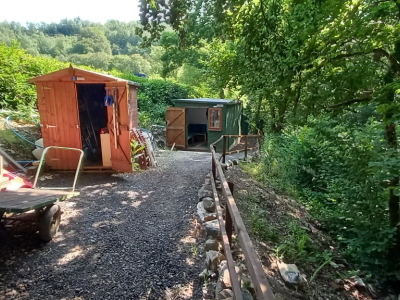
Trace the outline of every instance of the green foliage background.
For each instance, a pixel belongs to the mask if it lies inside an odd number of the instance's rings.
[[[381,166],[399,166],[399,157],[394,159],[390,152],[386,150],[382,124],[371,118],[360,127],[352,118],[328,118],[312,119],[307,126],[286,129],[282,134],[270,133],[266,135],[261,169],[258,173],[259,179],[270,185],[287,190],[304,204],[311,213],[319,218],[340,244],[343,252],[355,265],[358,269],[367,270],[379,278],[393,280],[400,275],[397,265],[387,258],[387,253],[396,243],[396,228],[389,227],[387,206],[388,188],[382,183],[391,179],[391,174]]]
[[[10,47],[0,43],[0,108],[14,110],[18,110],[21,116],[29,119],[31,114],[35,112],[37,101],[36,89],[35,85],[28,82],[29,79],[38,76],[64,68],[68,67],[68,63],[61,62],[52,58],[36,56],[26,53],[26,51],[20,48],[18,42],[13,42]],[[179,84],[173,81],[158,79],[140,78],[131,73],[120,71],[113,69],[110,74],[140,83],[141,87],[138,91],[138,96],[139,116],[140,126],[147,127],[153,124],[165,124],[165,108],[172,105],[171,100],[181,98],[190,98],[203,95],[205,92],[201,89]],[[96,69],[86,66],[78,66],[82,68],[103,72],[102,70]]]
[[[381,1],[371,0],[334,0],[326,1],[304,0],[263,0],[259,1],[209,0],[188,1],[172,0],[168,2],[143,0],[141,4],[141,23],[149,41],[162,40],[166,52],[162,57],[165,72],[170,73],[186,64],[200,69],[207,79],[208,85],[220,91],[219,95],[231,95],[242,100],[254,132],[266,133],[262,163],[253,172],[266,183],[289,191],[307,206],[316,218],[320,219],[340,244],[348,259],[364,272],[372,275],[371,280],[389,283],[399,282],[400,223],[399,212],[399,171],[400,75],[400,3],[396,0]],[[176,34],[167,36],[161,34],[164,24],[171,26]]]

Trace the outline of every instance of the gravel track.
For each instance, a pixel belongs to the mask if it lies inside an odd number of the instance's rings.
[[[79,182],[80,196],[61,203],[63,213],[60,231],[54,240],[47,244],[41,243],[33,233],[35,229],[32,225],[16,225],[9,228],[0,228],[0,299],[202,299],[202,288],[197,278],[203,267],[204,261],[193,254],[193,246],[197,241],[190,233],[193,228],[193,215],[197,201],[197,192],[210,168],[211,158],[210,153],[178,152],[161,151],[159,159],[160,167],[139,173],[118,175],[91,173],[82,175]]]

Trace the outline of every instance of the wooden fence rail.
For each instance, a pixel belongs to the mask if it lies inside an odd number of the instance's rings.
[[[241,300],[242,296],[240,288],[240,282],[238,282],[235,267],[230,248],[233,229],[234,228],[241,248],[245,257],[245,261],[250,274],[258,300],[275,300],[275,297],[256,253],[252,242],[249,236],[241,217],[232,194],[233,192],[233,184],[228,183],[216,153],[215,146],[213,143],[210,147],[212,155],[212,172],[211,179],[214,196],[221,233],[224,251],[227,259],[228,268],[230,275],[233,293],[236,300]],[[223,197],[226,201],[225,214],[225,219],[224,221],[221,205],[216,188],[215,181],[218,177],[221,183]]]
[[[249,137],[252,138],[259,138],[262,136],[258,135],[223,135],[223,136],[211,145],[214,145],[222,139],[223,139],[223,147],[222,158],[222,162],[225,163],[226,155],[237,153],[245,152],[244,158],[247,159],[248,150],[255,150],[258,148],[256,147],[248,147]],[[240,149],[231,151],[227,151],[227,146],[229,138],[245,138],[245,144],[244,149]]]

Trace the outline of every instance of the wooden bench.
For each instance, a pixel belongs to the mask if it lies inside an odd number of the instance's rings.
[[[192,140],[192,144],[194,142],[195,138],[202,137],[204,138],[204,142],[208,141],[207,140],[207,124],[190,124],[189,123],[188,128],[187,138],[188,144],[190,139]]]

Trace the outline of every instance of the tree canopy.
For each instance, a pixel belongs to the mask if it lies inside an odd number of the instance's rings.
[[[137,73],[144,73],[150,76],[160,74],[160,57],[162,54],[161,47],[154,45],[147,47],[141,47],[142,39],[135,33],[136,27],[140,25],[134,22],[126,23],[113,20],[108,21],[103,25],[75,18],[71,20],[67,19],[62,20],[58,23],[53,23],[49,24],[43,23],[38,24],[28,23],[24,26],[18,23],[12,22],[11,23],[5,22],[0,23],[0,42],[4,43],[10,47],[13,40],[17,40],[21,45],[29,54],[50,56],[64,62],[70,62],[87,65],[96,68],[107,70],[124,66],[124,71],[131,71]]]
[[[351,258],[362,267],[380,273],[384,270],[383,280],[399,278],[399,270],[392,264],[400,248],[399,211],[399,167],[398,134],[400,81],[400,3],[396,0],[253,0],[249,1],[237,0],[152,1],[141,0],[141,22],[149,43],[159,39],[165,46],[164,72],[168,73],[184,64],[199,68],[210,85],[243,100],[254,129],[258,128],[266,132],[268,139],[264,148],[264,173],[266,180],[276,179],[281,187],[296,189],[304,200],[324,217],[328,227],[341,237],[340,242]],[[166,36],[162,34],[165,23],[174,28],[175,35]],[[373,226],[369,227],[371,218],[380,219]],[[372,240],[374,247],[364,247]],[[363,260],[360,255],[370,257]]]

